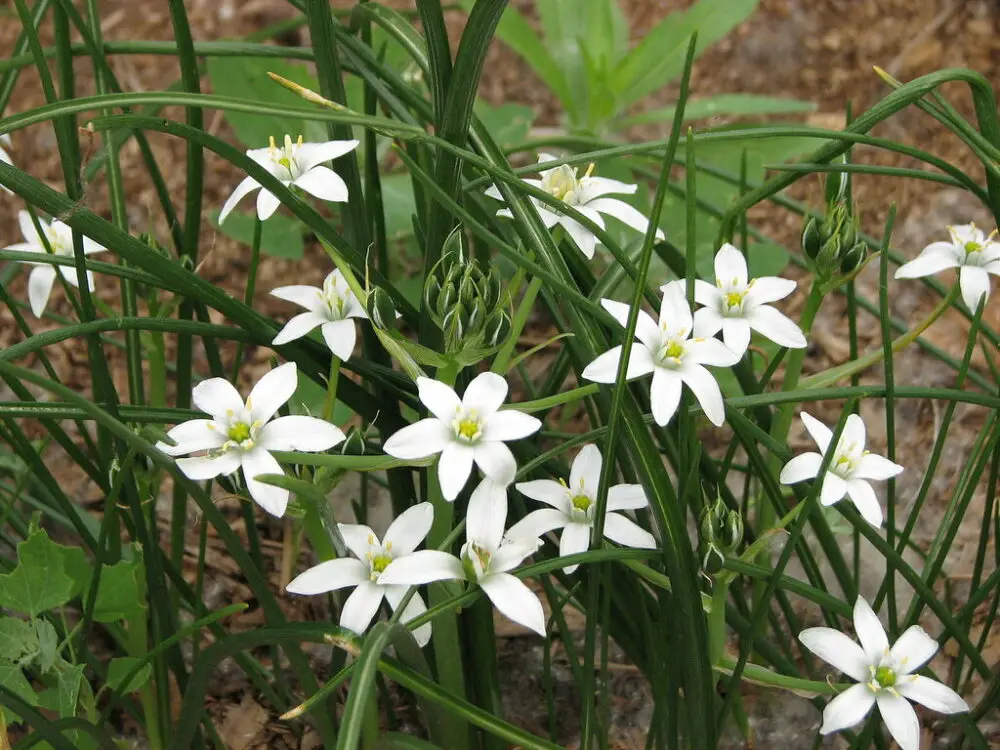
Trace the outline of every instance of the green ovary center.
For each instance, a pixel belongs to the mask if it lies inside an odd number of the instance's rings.
[[[574,496],[571,500],[571,503],[574,508],[585,512],[588,510],[592,502],[588,496],[582,494]]]
[[[967,254],[970,254],[982,251],[983,247],[982,245],[978,243],[973,241],[965,242],[964,248]]]
[[[251,435],[251,428],[247,423],[239,422],[238,423],[231,425],[227,434],[228,438],[234,442],[241,443],[249,439]]]
[[[475,440],[480,436],[481,432],[480,424],[477,420],[469,418],[465,418],[458,421],[455,427],[457,436],[467,441],[471,442]]]
[[[878,668],[875,672],[874,679],[877,684],[882,688],[891,688],[897,683],[897,676],[895,671],[888,667],[883,666]]]
[[[663,347],[663,359],[672,359],[679,360],[684,354],[684,346],[676,340],[672,340]]]
[[[371,561],[371,566],[372,570],[379,574],[383,572],[392,561],[392,557],[385,555],[375,555]]]
[[[724,304],[728,310],[738,309],[742,306],[745,295],[745,292],[734,291],[724,294]]]

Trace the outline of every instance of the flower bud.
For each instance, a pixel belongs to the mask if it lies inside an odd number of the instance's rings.
[[[702,568],[706,575],[713,575],[722,570],[725,560],[725,555],[715,544],[707,544],[702,557]]]
[[[819,223],[816,217],[810,217],[807,221],[803,229],[801,242],[803,250],[809,258],[815,259],[819,252],[822,243],[819,228]]]
[[[849,248],[842,256],[840,267],[842,273],[847,274],[852,272],[858,268],[865,259],[867,252],[867,245],[863,242],[857,242],[854,246]]]
[[[388,330],[396,326],[396,311],[390,295],[381,288],[375,287],[368,295],[366,306],[366,311],[369,319],[374,327],[384,330]]]
[[[487,346],[499,346],[503,344],[511,333],[511,322],[507,313],[501,310],[496,313],[487,321],[484,332],[484,339]]]
[[[735,551],[742,542],[744,533],[744,526],[742,517],[739,511],[735,510],[729,510],[726,515],[725,523],[722,529],[721,541],[725,548],[731,552]]]
[[[502,280],[495,268],[491,268],[488,276],[487,276],[483,285],[483,298],[487,311],[492,312],[496,310],[501,303],[501,300],[503,291]]]
[[[848,197],[849,183],[849,175],[846,171],[828,172],[825,184],[825,195],[826,203],[830,205],[843,202]],[[836,164],[847,164],[846,154],[837,160]]]
[[[440,282],[433,273],[429,273],[424,285],[424,303],[429,312],[437,309],[439,297],[442,290]]]

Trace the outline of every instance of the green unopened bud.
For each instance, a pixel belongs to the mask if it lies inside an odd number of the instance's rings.
[[[819,223],[816,217],[810,217],[806,223],[803,230],[801,242],[803,250],[808,257],[814,259],[817,257],[822,243],[819,227]]]
[[[730,510],[726,515],[725,523],[723,526],[720,540],[726,549],[731,552],[735,551],[741,543],[744,535],[744,526],[741,514],[736,510]]]
[[[709,544],[705,546],[702,558],[702,569],[708,575],[713,575],[719,572],[723,568],[725,560],[725,555],[715,544]]]
[[[441,253],[442,258],[449,256],[453,256],[455,262],[461,263],[470,256],[469,255],[466,238],[460,227],[456,227],[449,235],[444,242],[442,246]]]
[[[864,242],[858,242],[846,252],[842,256],[840,267],[842,273],[850,273],[855,270],[861,265],[865,258],[867,253],[867,248]]]
[[[848,197],[849,183],[849,174],[846,172],[828,172],[825,187],[825,198],[828,205],[842,202]],[[846,156],[842,156],[836,163],[841,164],[847,164]]]
[[[440,282],[433,274],[429,274],[424,285],[424,303],[428,311],[436,311],[440,294],[442,290]]]
[[[366,312],[373,326],[386,331],[396,326],[396,311],[390,295],[382,289],[375,287],[368,295],[366,306]]]
[[[484,337],[485,343],[489,346],[499,346],[504,343],[510,334],[512,328],[510,319],[506,312],[500,311],[496,313],[487,321],[484,332]]]
[[[479,287],[474,267],[467,267],[468,271],[462,278],[458,290],[458,297],[461,302],[466,305],[473,305],[479,298]]]
[[[483,285],[483,298],[486,309],[490,312],[495,311],[501,303],[501,299],[503,290],[502,281],[499,274],[495,269],[491,268],[489,275],[487,276]]]

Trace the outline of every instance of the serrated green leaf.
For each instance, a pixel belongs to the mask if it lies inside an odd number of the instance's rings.
[[[0,605],[15,611],[35,617],[46,611],[66,604],[73,597],[74,579],[67,575],[63,547],[51,541],[44,530],[38,530],[17,546],[18,565],[10,574],[0,575]]]
[[[12,692],[31,706],[39,706],[38,697],[31,685],[24,675],[20,667],[13,664],[0,662],[0,685]],[[4,714],[10,722],[17,722],[21,719],[8,709],[4,708]]]
[[[274,214],[262,224],[260,249],[263,254],[295,260],[301,259],[304,252],[304,225],[294,218],[280,214]],[[210,218],[211,224],[225,235],[252,248],[255,227],[256,215],[237,212],[231,213],[223,224],[218,223],[219,212],[213,212]],[[250,253],[248,249],[246,258],[249,262]]]
[[[223,57],[209,57],[206,64],[213,91],[218,95],[234,97],[250,101],[302,108],[304,100],[268,77],[268,72],[272,72],[314,91],[319,91],[319,83],[307,70],[305,66],[271,58]],[[250,149],[267,147],[269,136],[279,140],[286,134],[296,137],[301,134],[306,141],[327,141],[325,126],[320,123],[285,117],[226,111],[225,118],[239,139]]]
[[[93,612],[93,620],[100,622],[114,622],[143,616],[145,608],[145,575],[144,568],[140,560],[123,560],[113,565],[103,567]]]
[[[49,621],[40,618],[33,621],[33,625],[39,648],[39,668],[44,673],[49,672],[56,664],[59,657],[58,649],[59,639],[54,627]]]
[[[135,657],[118,657],[109,661],[106,682],[106,687],[114,692],[122,689],[124,680],[140,661]],[[125,692],[130,693],[140,689],[151,679],[151,665],[147,663],[132,677],[125,688]]]
[[[38,637],[30,621],[8,616],[0,616],[0,661],[16,662],[26,655],[37,653],[39,649]]]
[[[474,110],[476,115],[482,122],[489,132],[495,142],[502,148],[507,148],[522,142],[526,139],[535,120],[536,114],[533,108],[509,103],[494,107],[482,101],[477,101]]]

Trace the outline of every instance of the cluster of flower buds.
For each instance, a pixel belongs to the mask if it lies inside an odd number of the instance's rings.
[[[488,349],[502,345],[510,333],[511,323],[506,311],[507,301],[501,278],[495,267],[485,273],[472,257],[463,234],[458,228],[445,241],[440,259],[427,278],[424,289],[424,302],[431,319],[443,331],[445,354],[453,354],[470,349]]]
[[[744,528],[740,511],[728,509],[721,497],[717,496],[715,502],[707,503],[701,513],[699,520],[700,551],[703,572],[708,575],[714,575],[722,569],[726,556],[736,552],[743,540]]]
[[[830,172],[825,185],[826,210],[823,218],[809,217],[805,223],[802,235],[802,246],[805,254],[812,260],[819,278],[829,278],[838,274],[849,274],[861,266],[867,256],[867,244],[860,238],[858,222],[853,210],[849,175],[845,172]]]

